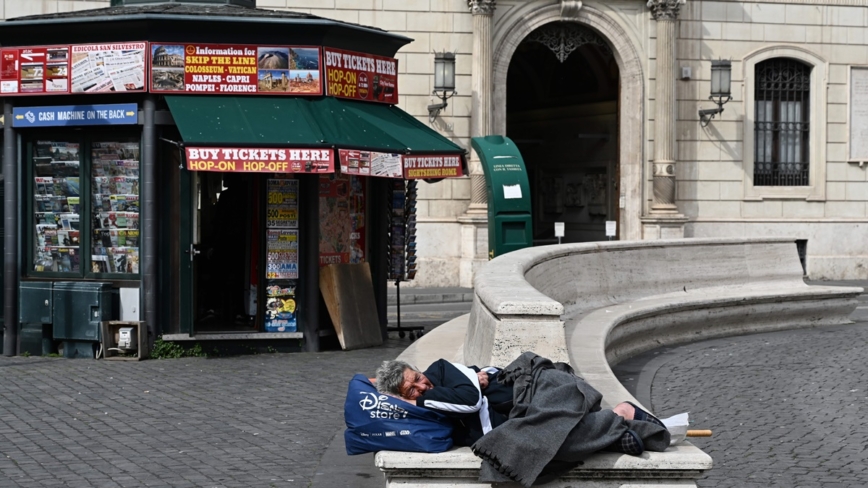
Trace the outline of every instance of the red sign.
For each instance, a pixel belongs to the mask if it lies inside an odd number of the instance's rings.
[[[187,169],[193,171],[273,173],[334,173],[334,153],[332,149],[242,148],[207,147],[186,147]]]
[[[346,150],[339,150],[341,169],[341,174],[362,175],[395,178],[402,178],[402,166],[400,154],[353,150]]]
[[[84,93],[133,92],[146,91],[145,62],[148,42],[125,43],[5,48],[0,51],[0,95],[34,95]]]
[[[463,176],[463,172],[461,156],[457,155],[417,155],[409,156],[405,155],[403,158],[403,170],[405,179],[431,179]]]
[[[373,101],[394,104],[398,104],[397,71],[397,59],[324,47],[326,87],[328,96]]]
[[[323,93],[320,72],[320,47],[290,46],[270,46],[215,44],[186,44],[153,42],[151,46],[151,92],[183,92],[189,94],[274,94],[319,95]]]
[[[0,94],[7,95],[35,95],[65,93],[69,93],[69,46],[46,46],[44,47],[8,48],[0,50]]]

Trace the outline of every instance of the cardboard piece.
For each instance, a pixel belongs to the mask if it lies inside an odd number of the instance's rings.
[[[320,289],[342,348],[348,350],[382,345],[383,341],[373,290],[370,268],[367,262],[359,264],[333,264],[320,268]]]

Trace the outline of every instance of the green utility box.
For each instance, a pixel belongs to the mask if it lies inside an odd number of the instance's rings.
[[[53,340],[63,341],[63,355],[68,358],[83,357],[94,358],[93,348],[100,340],[101,321],[115,320],[114,292],[110,283],[86,282],[55,282],[53,290]]]
[[[489,259],[516,250],[532,246],[533,232],[530,188],[523,158],[514,142],[505,136],[492,135],[472,138],[471,143],[480,158],[484,172],[488,197],[488,225]]]
[[[18,350],[19,354],[27,353],[31,355],[47,355],[53,352],[52,325],[53,308],[52,303],[53,299],[52,294],[53,282],[30,282],[26,281],[21,283],[19,297],[19,323]]]

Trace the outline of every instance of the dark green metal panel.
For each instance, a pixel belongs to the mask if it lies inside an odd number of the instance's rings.
[[[21,282],[19,289],[19,323],[41,323],[48,324],[52,323],[52,282]]]
[[[53,336],[55,340],[88,341],[100,341],[100,322],[116,319],[113,303],[111,283],[93,282],[55,282],[53,289]]]
[[[532,219],[530,187],[523,158],[514,142],[505,136],[491,135],[484,137],[475,137],[471,139],[472,146],[479,156],[484,170],[488,197],[489,259],[519,249],[532,246]]]

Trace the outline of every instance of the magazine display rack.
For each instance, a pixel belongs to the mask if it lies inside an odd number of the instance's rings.
[[[135,274],[139,272],[139,163],[139,143],[100,142],[92,144],[92,181],[91,185],[92,201],[93,233],[91,259],[92,272],[100,273],[130,273]]]
[[[389,279],[395,280],[397,303],[397,327],[389,327],[388,331],[397,331],[401,339],[405,336],[405,331],[409,331],[410,338],[415,339],[422,336],[424,332],[424,327],[418,326],[402,327],[401,322],[400,299],[400,282],[414,280],[416,272],[416,254],[415,249],[417,184],[416,180],[394,180],[389,197]]]
[[[34,271],[41,272],[77,272],[81,271],[80,246],[80,173],[81,159],[79,144],[55,141],[37,141],[33,147],[34,200],[35,236]]]

